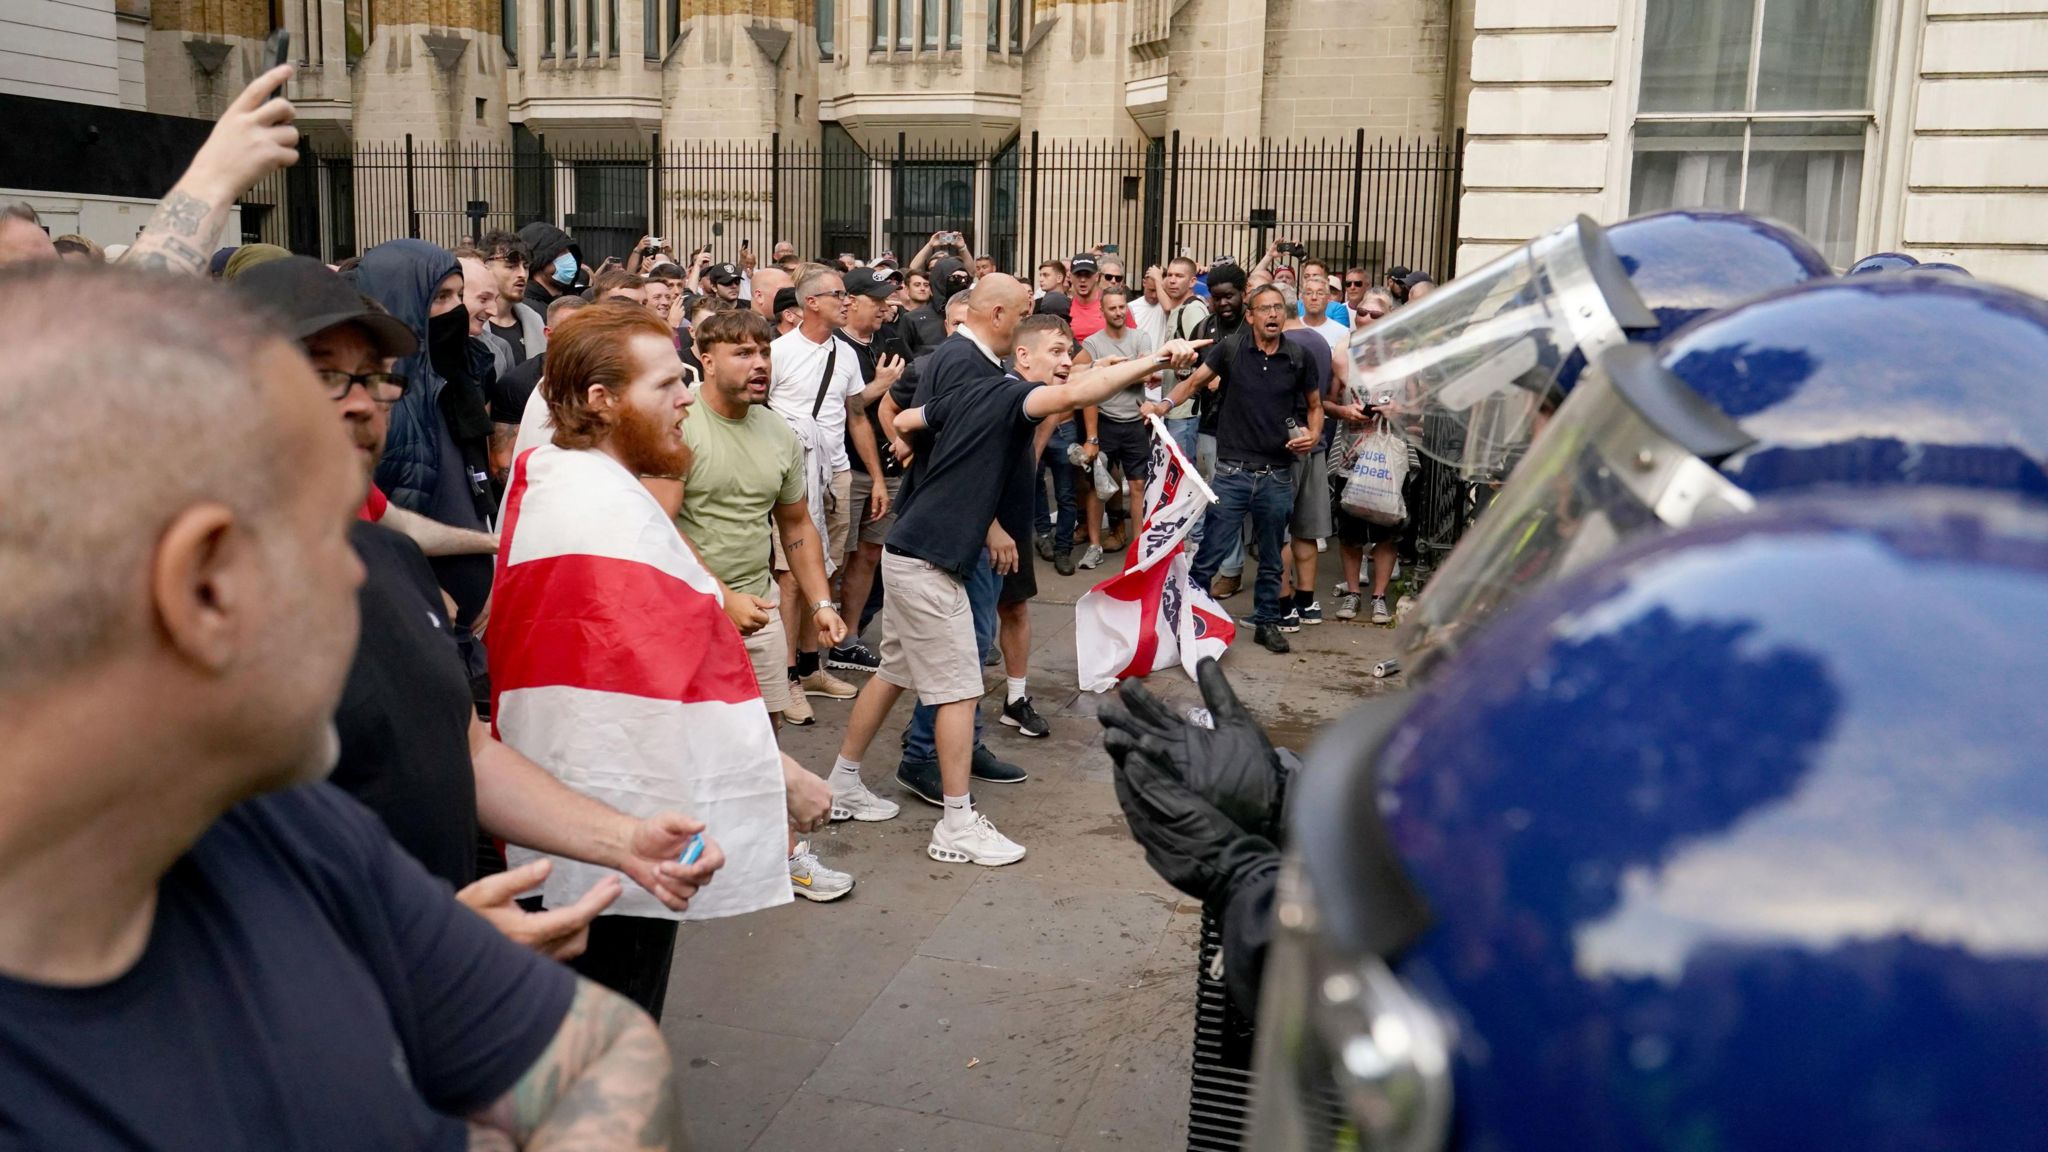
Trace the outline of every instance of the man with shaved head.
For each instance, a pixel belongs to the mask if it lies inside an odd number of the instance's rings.
[[[474,1133],[513,1147],[542,1134],[611,1147],[669,1147],[676,1140],[671,1062],[653,1023],[614,996],[500,936],[399,849],[371,813],[322,781],[337,755],[333,717],[358,635],[356,588],[364,576],[347,531],[365,491],[361,466],[336,420],[329,391],[296,348],[223,290],[196,281],[51,262],[0,273],[0,534],[0,787],[0,1067],[7,1132],[26,1147],[463,1147]],[[126,318],[120,342],[95,338],[108,309]],[[640,1132],[637,1144],[596,1133]]]
[[[926,403],[957,388],[1000,381],[1018,324],[1032,311],[1029,288],[1010,276],[1000,274],[987,278],[969,292],[948,299],[945,315],[956,325],[950,335],[918,363],[915,377],[906,372],[883,401],[883,429],[890,434],[893,450],[909,451],[893,424],[895,413]],[[920,701],[906,730],[896,778],[899,785],[926,802],[937,806],[943,802],[935,730],[936,708]],[[997,639],[998,607],[1003,581],[985,552],[964,579],[978,652],[985,660]],[[1020,783],[1029,776],[1023,769],[996,756],[982,740],[979,713],[973,716],[972,778],[992,783]],[[858,786],[858,776],[835,772],[834,785],[850,791]],[[913,461],[899,491],[907,498],[920,467]],[[955,304],[961,295],[969,296],[964,308]]]

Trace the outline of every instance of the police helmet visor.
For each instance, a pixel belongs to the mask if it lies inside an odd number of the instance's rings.
[[[1380,408],[1420,452],[1473,478],[1497,478],[1505,474],[1527,443],[1561,369],[1576,349],[1591,357],[1628,341],[1628,331],[1655,327],[1656,319],[1639,298],[1598,224],[1581,217],[1476,271],[1456,278],[1424,299],[1353,333],[1350,344],[1354,392]]]
[[[1290,807],[1291,849],[1275,895],[1275,929],[1264,969],[1254,1068],[1255,1094],[1248,1147],[1285,1152],[1333,1152],[1340,1149],[1440,1152],[1450,1128],[1454,1018],[1394,970],[1394,963],[1427,929],[1428,909],[1401,867],[1378,809],[1383,785],[1377,770],[1387,737],[1413,697],[1376,699],[1343,719],[1312,748]]]
[[[1420,672],[1458,647],[1481,624],[1524,593],[1585,567],[1637,535],[1754,509],[1755,500],[1714,466],[1747,443],[1743,433],[1658,364],[1652,348],[1631,345],[1611,350],[1597,360],[1529,448],[1513,475],[1432,579],[1402,624],[1401,647],[1412,654],[1410,674]]]

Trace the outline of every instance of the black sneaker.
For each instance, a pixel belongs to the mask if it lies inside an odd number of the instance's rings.
[[[919,799],[931,805],[943,807],[943,790],[940,771],[936,760],[918,760],[906,756],[900,761],[896,776],[897,783]]]
[[[1041,738],[1049,735],[1049,725],[1037,712],[1030,697],[1026,696],[1005,705],[1001,717],[1001,724],[1018,729],[1021,735],[1033,738]]]
[[[1302,626],[1302,614],[1298,608],[1290,606],[1288,610],[1277,626],[1279,631],[1285,633],[1298,633]]]
[[[1054,560],[1054,545],[1051,535],[1040,533],[1035,536],[1034,547],[1040,559],[1050,562]]]
[[[1077,566],[1073,550],[1069,549],[1057,552],[1053,559],[1055,570],[1062,576],[1070,576],[1074,574]]]
[[[1285,654],[1291,652],[1291,647],[1282,632],[1280,626],[1271,624],[1256,624],[1254,636],[1255,642],[1274,654]]]
[[[826,658],[826,665],[831,668],[867,672],[875,672],[880,666],[880,658],[861,641],[855,641],[830,649]]]
[[[983,744],[978,744],[974,747],[971,768],[971,778],[985,782],[996,783],[1018,783],[1028,779],[1028,773],[1018,766],[999,759]],[[934,779],[936,779],[936,765],[934,765]]]
[[[1299,609],[1300,617],[1303,624],[1308,625],[1320,625],[1325,621],[1322,607],[1319,600]]]

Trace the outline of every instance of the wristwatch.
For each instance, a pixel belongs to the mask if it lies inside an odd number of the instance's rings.
[[[1091,437],[1085,440],[1085,444],[1093,446],[1099,446],[1099,438]]]
[[[836,611],[837,605],[832,601],[828,599],[824,599],[810,604],[810,612],[814,616],[820,611],[826,609],[832,609]]]

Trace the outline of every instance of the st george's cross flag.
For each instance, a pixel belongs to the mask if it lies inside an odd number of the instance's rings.
[[[565,450],[549,444],[517,456],[507,493],[487,637],[495,735],[574,789],[638,818],[669,810],[698,819],[726,853],[726,864],[678,915],[630,881],[606,914],[696,920],[729,916],[789,902],[786,807],[780,753],[743,642],[723,610],[718,583],[697,559],[654,497],[616,460],[595,450]],[[543,891],[547,907],[566,906],[611,872],[607,868],[556,857]],[[515,867],[543,854],[512,846],[508,858]]]
[[[1124,569],[1084,594],[1076,605],[1076,637],[1079,680],[1083,690],[1102,693],[1124,678],[1141,677],[1179,661],[1191,679],[1201,657],[1222,658],[1234,637],[1234,623],[1217,602],[1190,579],[1191,561],[1185,550],[1186,537],[1215,498],[1157,417],[1148,417],[1153,436],[1151,465],[1143,524],[1127,553]]]

